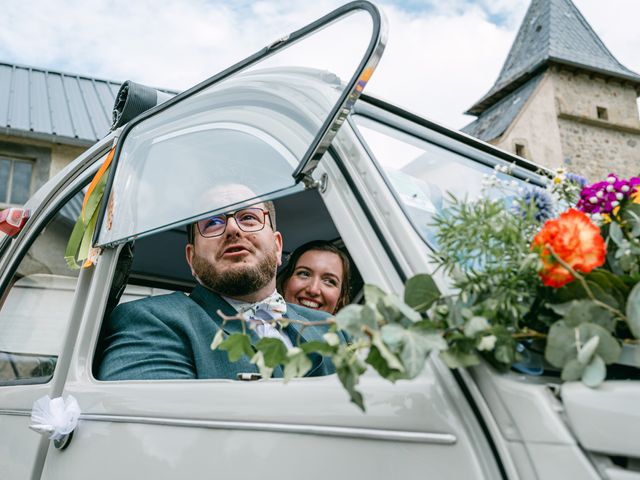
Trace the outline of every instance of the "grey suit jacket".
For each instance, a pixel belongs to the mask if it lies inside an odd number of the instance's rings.
[[[201,286],[197,286],[190,296],[180,293],[151,297],[122,304],[115,308],[103,330],[101,343],[102,360],[97,370],[97,378],[105,380],[171,379],[223,378],[236,379],[238,373],[259,372],[246,356],[235,362],[229,362],[226,351],[211,350],[210,345],[215,334],[221,327],[228,334],[242,331],[242,327],[239,321],[232,321],[223,326],[221,318],[215,313],[219,310],[230,316],[236,314],[235,310],[218,295]],[[320,340],[327,330],[326,326],[312,326],[300,331],[300,326],[292,323],[284,331],[291,339],[294,345],[305,341]],[[326,319],[328,314],[289,303],[286,318],[314,321]],[[313,366],[307,376],[327,375],[335,371],[331,361],[319,355],[312,355]],[[274,370],[274,377],[282,377],[282,368],[278,367]],[[255,332],[251,332],[253,344],[258,340]]]

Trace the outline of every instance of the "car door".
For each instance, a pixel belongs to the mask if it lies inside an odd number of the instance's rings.
[[[119,257],[128,242],[182,225],[216,212],[294,193],[306,188],[318,188],[329,213],[365,279],[397,293],[402,290],[403,270],[362,196],[364,192],[343,168],[356,144],[338,131],[376,64],[383,36],[378,11],[367,2],[353,2],[261,53],[268,64],[245,63],[157,108],[125,128],[119,141],[94,243],[103,249],[95,265],[83,272],[83,310],[76,313],[79,328],[61,396],[75,396],[83,413],[67,449],[49,446],[40,478],[52,479],[92,478],[171,478],[215,476],[231,478],[265,477],[294,478],[354,477],[387,478],[400,472],[407,478],[497,478],[500,473],[468,404],[441,364],[431,362],[418,379],[393,385],[369,373],[361,381],[367,401],[367,414],[351,404],[336,376],[296,379],[286,384],[276,379],[253,382],[226,380],[98,381],[92,373],[92,365]],[[331,39],[357,38],[362,18],[369,32],[343,77],[289,62],[290,58],[316,62],[319,56],[303,49],[307,33],[324,34],[314,45],[328,45]],[[210,197],[208,188],[217,182],[248,184],[256,196],[234,198],[232,203]],[[273,49],[282,49],[290,42],[293,46],[289,60],[269,56]],[[329,51],[328,61],[339,57]],[[326,153],[333,140],[334,150]]]
[[[47,439],[29,430],[31,412],[34,401],[46,395],[54,397],[61,393],[77,326],[73,323],[74,313],[82,309],[84,294],[77,271],[69,271],[64,260],[65,245],[82,204],[84,188],[95,171],[94,166],[105,156],[105,144],[93,148],[62,172],[24,206],[32,215],[17,239],[4,238],[0,280],[2,294],[0,298],[0,436],[0,478],[8,479],[37,478],[48,446]]]

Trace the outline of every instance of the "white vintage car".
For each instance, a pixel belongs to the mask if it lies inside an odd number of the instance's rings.
[[[100,381],[95,376],[102,322],[117,303],[169,291],[189,291],[195,283],[183,258],[187,224],[231,206],[202,201],[204,192],[218,182],[243,182],[257,194],[232,206],[274,199],[287,252],[312,239],[330,239],[349,253],[355,267],[355,293],[365,281],[399,294],[407,277],[434,269],[427,258],[434,238],[428,219],[443,208],[445,192],[473,196],[480,191],[482,177],[497,165],[512,165],[512,178],[537,182],[536,166],[467,136],[438,125],[375,98],[360,95],[384,48],[387,29],[378,9],[367,2],[352,2],[197,86],[145,112],[119,127],[48,182],[26,205],[31,214],[18,235],[0,240],[0,477],[4,479],[252,478],[451,479],[640,479],[640,385],[630,381],[608,381],[595,391],[575,383],[561,384],[557,376],[494,372],[488,365],[452,371],[434,356],[417,379],[391,384],[370,371],[360,380],[368,412],[353,406],[336,376],[296,379],[284,385],[282,379],[252,381],[226,380]],[[94,266],[73,272],[66,267],[63,253],[89,184],[115,143],[115,152],[92,244],[100,248]],[[73,433],[56,442],[29,429],[33,402],[44,396],[76,398],[82,414]],[[127,98],[121,96],[117,119],[121,124],[136,101],[132,84]],[[151,105],[157,102],[155,91],[145,90]],[[436,277],[444,290],[447,278]]]

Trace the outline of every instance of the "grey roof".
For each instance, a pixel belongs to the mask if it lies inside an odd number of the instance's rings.
[[[532,0],[510,51],[495,84],[485,96],[469,109],[468,113],[478,115],[551,64],[560,64],[631,82],[640,90],[640,75],[628,69],[616,60],[572,2],[571,0]]]
[[[37,138],[61,143],[89,145],[103,137],[108,133],[111,123],[111,114],[115,98],[121,83],[78,75],[52,71],[34,67],[0,63],[0,133]]]
[[[461,129],[463,132],[485,141],[489,141],[499,137],[506,131],[534,91],[542,78],[541,74],[533,78],[516,90],[506,96],[486,110],[475,120]]]

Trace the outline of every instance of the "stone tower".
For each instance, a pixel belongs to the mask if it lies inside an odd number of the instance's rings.
[[[626,177],[640,174],[640,123],[637,100],[640,89],[640,76],[618,62],[598,37],[571,0],[532,0],[531,4],[496,82],[489,92],[466,112],[479,117],[461,130],[467,133],[549,168],[562,167],[585,176],[591,181],[602,178],[611,171]]]

